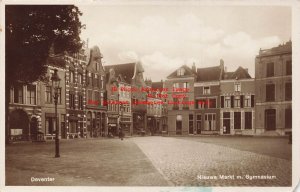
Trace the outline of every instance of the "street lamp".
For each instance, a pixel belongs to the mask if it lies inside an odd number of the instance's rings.
[[[51,78],[52,83],[52,87],[54,90],[54,94],[55,110],[56,124],[55,141],[55,158],[56,158],[60,157],[59,148],[59,137],[58,139],[59,132],[58,119],[57,115],[57,111],[58,97],[60,93],[59,94],[60,86],[59,88],[60,82],[61,79],[60,79],[57,73],[58,70],[56,69],[54,69],[54,73]]]

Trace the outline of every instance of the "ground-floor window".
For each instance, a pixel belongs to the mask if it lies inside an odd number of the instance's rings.
[[[241,129],[241,112],[234,112],[234,129]]]
[[[77,133],[77,121],[70,121],[69,123],[69,127],[70,133]]]
[[[216,115],[214,114],[205,114],[205,123],[204,130],[209,131],[216,130]]]
[[[201,126],[202,120],[202,116],[199,114],[197,114],[196,122],[197,134],[201,134],[201,130],[202,124]]]
[[[193,122],[194,122],[193,119],[194,121],[193,114],[189,114],[189,134],[193,134],[194,129]]]
[[[276,109],[266,109],[265,112],[265,129],[268,130],[276,130]]]
[[[181,134],[182,132],[182,115],[177,115],[176,118],[176,134]]]
[[[292,128],[292,109],[285,109],[285,128]]]
[[[252,129],[252,112],[245,112],[245,129]]]
[[[46,134],[55,134],[56,126],[56,118],[54,117],[46,117],[45,120]]]

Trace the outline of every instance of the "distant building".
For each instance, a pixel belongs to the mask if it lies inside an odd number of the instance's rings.
[[[255,118],[255,130],[256,134],[275,135],[283,135],[292,131],[292,42],[290,41],[286,43],[270,49],[261,50],[255,59],[255,88],[256,102],[255,109],[256,113]]]
[[[89,50],[89,60],[87,64],[85,73],[86,81],[85,79],[86,96],[85,101],[86,105],[85,110],[86,110],[87,136],[90,137],[96,137],[104,135],[106,127],[106,117],[107,107],[104,102],[104,98],[106,93],[105,72],[104,68],[102,64],[102,55],[100,51],[99,47],[95,46]],[[83,74],[79,74],[78,77],[83,78]]]
[[[236,134],[245,135],[253,135],[255,128],[255,118],[254,107],[255,105],[254,100],[255,88],[254,79],[249,75],[248,70],[241,67],[239,67],[236,71],[232,72],[227,72],[225,71],[223,79],[220,82],[220,134],[223,135],[228,134],[232,135]]]
[[[220,80],[222,80],[224,72],[224,63],[222,59],[219,66],[210,67],[204,68],[197,68],[197,78],[195,84],[195,116],[192,118],[190,115],[190,121],[194,120],[195,124],[195,128],[189,130],[189,134],[193,134],[193,130],[197,134],[219,134],[220,130],[220,97]]]
[[[195,66],[193,66],[193,70],[186,65],[183,65],[168,76],[165,82],[165,86],[168,90],[167,92],[168,96],[167,101],[168,109],[168,113],[167,117],[168,121],[167,131],[169,135],[182,135],[193,134],[194,126],[194,117],[195,113],[194,111],[195,107],[193,101],[194,103],[194,83],[196,79],[197,75]]]
[[[146,80],[146,84],[148,85],[149,90],[147,93],[147,105],[146,103],[147,109],[147,129],[146,131],[151,133],[151,135],[157,134],[161,134],[162,132],[166,132],[167,128],[167,97],[165,97],[169,95],[164,91],[164,85],[163,81],[157,82],[153,82],[150,80]]]

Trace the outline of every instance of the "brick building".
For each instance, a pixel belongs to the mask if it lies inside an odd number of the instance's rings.
[[[47,73],[46,77],[43,82],[40,83],[40,96],[39,101],[41,106],[42,116],[41,115],[42,121],[41,123],[42,127],[41,131],[44,135],[44,139],[55,139],[56,121],[58,117],[58,124],[60,128],[59,133],[59,138],[66,138],[65,120],[66,110],[66,101],[65,97],[66,93],[65,80],[65,63],[64,56],[60,55],[56,56],[53,55],[49,57],[47,67],[48,65]],[[59,96],[58,95],[57,112],[57,117],[55,115],[55,107],[53,95],[54,95],[54,90],[52,86],[51,78],[56,68],[57,72],[60,79],[60,88],[58,92]]]
[[[255,118],[255,130],[256,134],[275,135],[283,135],[292,131],[292,42],[290,41],[282,45],[268,49],[260,50],[255,59],[255,88],[256,102],[255,109],[256,113]]]
[[[133,130],[132,129],[132,119],[131,96],[131,86],[130,82],[134,73],[134,64],[131,63],[129,64],[113,65],[105,66],[106,76],[107,103],[107,127],[106,134],[117,135],[121,127],[126,135],[132,135]]]
[[[88,49],[84,46],[79,52],[72,55],[65,55],[66,67],[65,85],[66,93],[66,113],[65,122],[66,126],[62,130],[62,134],[63,138],[71,138],[69,139],[87,137],[86,117],[85,113],[86,97],[86,68],[88,60]]]
[[[189,134],[193,134],[193,129],[195,132],[195,134],[219,134],[220,122],[219,123],[220,115],[220,81],[223,77],[224,71],[224,63],[222,59],[219,66],[210,67],[204,68],[197,68],[197,78],[195,84],[195,117],[190,116],[190,121],[194,120],[195,125],[195,129],[190,128]]]
[[[102,64],[102,55],[100,51],[99,47],[95,46],[89,50],[89,61],[87,65],[85,74],[86,78],[86,105],[85,110],[86,110],[87,136],[90,137],[97,137],[104,134],[106,125],[106,114],[107,108],[104,104],[104,96],[106,91],[105,80],[105,72],[104,68]]]
[[[249,135],[253,135],[255,126],[254,99],[255,89],[254,85],[254,80],[249,74],[247,70],[241,67],[239,67],[236,71],[232,72],[225,72],[223,78],[220,82],[220,134],[228,134],[235,135],[233,134]]]
[[[194,104],[190,102],[194,102],[194,83],[197,77],[196,68],[194,64],[191,70],[187,65],[183,65],[168,76],[165,82],[165,87],[167,90],[168,97],[167,100],[168,113],[167,118],[168,124],[167,131],[169,135],[182,135],[193,134],[194,126]]]

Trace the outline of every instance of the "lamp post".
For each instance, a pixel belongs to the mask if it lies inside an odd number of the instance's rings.
[[[59,139],[58,137],[59,133],[59,129],[57,113],[57,106],[58,102],[59,92],[60,86],[59,88],[60,82],[61,79],[60,79],[57,73],[59,71],[56,69],[54,69],[54,73],[51,78],[52,83],[52,87],[54,90],[54,95],[55,111],[56,123],[55,140],[55,158],[59,158],[60,157],[59,148]]]

